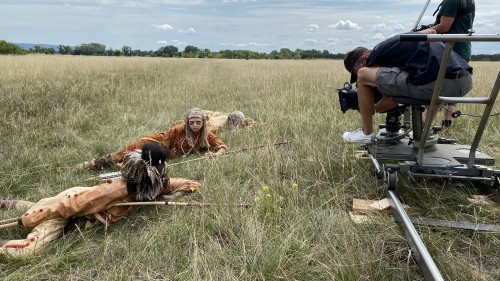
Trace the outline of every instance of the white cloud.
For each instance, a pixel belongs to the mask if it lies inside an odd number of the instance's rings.
[[[173,30],[173,27],[171,25],[167,24],[164,24],[160,25],[151,25],[159,29],[167,31],[169,30]]]
[[[167,45],[180,46],[184,46],[188,45],[188,43],[177,40],[173,40],[169,42],[164,40],[159,40],[161,41],[157,41],[157,44],[162,45]]]
[[[336,45],[340,43],[340,39],[336,38],[329,37],[327,40],[327,45],[329,46]]]
[[[339,20],[336,24],[332,25],[330,25],[327,27],[333,28],[337,30],[348,30],[346,31],[353,30],[361,30],[361,27],[356,23],[354,23],[349,20],[343,21],[345,20]]]
[[[314,39],[305,39],[304,41],[303,39],[303,44],[301,45],[308,46],[315,46],[319,45],[319,41]]]
[[[489,21],[475,21],[474,23],[474,27],[492,27],[496,25],[496,23]]]
[[[247,44],[249,45],[247,46],[251,46],[264,47],[271,46],[270,44],[260,43],[252,42]]]
[[[158,48],[159,44],[181,44],[189,38],[196,36],[195,46],[212,48],[215,52],[222,46],[244,46],[244,49],[269,52],[280,46],[285,45],[290,49],[305,48],[303,43],[314,44],[314,48],[327,48],[334,53],[347,51],[358,45],[372,46],[391,35],[408,31],[412,28],[424,4],[421,0],[368,0],[364,1],[338,0],[291,0],[287,1],[267,0],[256,1],[246,0],[67,0],[40,1],[36,0],[0,0],[0,26],[2,26],[1,39],[11,42],[27,42],[69,45],[77,45],[83,42],[98,42],[114,49],[125,45],[144,50]],[[474,28],[477,34],[498,34],[500,26],[500,9],[497,0],[480,0],[477,7]],[[434,21],[433,13],[440,1],[431,1],[420,23],[427,24]],[[490,43],[491,52],[498,52],[499,42]],[[473,53],[481,51],[478,44],[472,48]],[[172,41],[174,35],[180,41]],[[317,39],[315,41],[305,40],[309,38]],[[167,36],[157,36],[159,32]]]
[[[245,47],[268,47],[272,46],[271,44],[263,43],[250,42],[248,43],[219,43],[219,45],[224,46],[228,46]]]
[[[251,2],[255,2],[255,0],[224,0],[221,2],[226,3],[238,3]]]
[[[398,33],[410,30],[401,24],[397,24],[395,25],[394,26],[393,31],[397,32]]]
[[[377,40],[379,40],[381,41],[387,38],[381,33],[377,33],[375,34],[365,35],[365,38]]]
[[[309,24],[305,29],[306,33],[312,33],[318,30],[319,30],[319,26],[315,24]]]
[[[193,28],[188,28],[187,30],[183,30],[179,29],[178,32],[181,33],[196,33],[195,29]]]

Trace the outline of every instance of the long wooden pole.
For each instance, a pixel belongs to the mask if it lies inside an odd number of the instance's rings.
[[[6,224],[0,225],[0,229],[11,228],[9,227],[19,226],[18,222],[16,222],[18,221]],[[17,218],[16,219],[17,221]]]
[[[242,207],[249,207],[252,205],[248,204],[216,204],[201,202],[179,202],[167,201],[169,202],[161,201],[153,201],[149,202],[132,202],[118,203],[112,206],[138,206],[159,205],[164,205],[185,206],[194,206],[198,207],[213,206],[221,206]]]
[[[278,142],[269,144],[265,144],[251,147],[238,149],[239,150],[229,151],[221,155],[219,156],[221,156],[233,153],[242,152],[258,148],[277,146],[291,143],[291,141],[280,141],[282,142]],[[121,176],[121,171],[116,171],[118,172],[112,172],[101,174],[97,177],[92,177],[87,179],[87,181],[95,180],[99,180],[103,181],[109,178],[115,178]],[[190,162],[203,160],[208,158],[204,156],[200,157],[183,161],[171,164],[168,164],[169,167]]]
[[[11,218],[9,219],[8,219],[0,221],[0,224],[7,223],[11,222],[16,221],[19,219],[17,218]]]

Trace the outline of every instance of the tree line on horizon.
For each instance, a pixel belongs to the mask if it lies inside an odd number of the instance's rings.
[[[149,50],[150,51],[134,50],[129,46],[124,46],[120,49],[106,48],[105,45],[97,43],[86,43],[78,45],[74,47],[66,45],[58,45],[57,49],[45,47],[38,45],[26,50],[14,44],[0,39],[0,54],[16,54],[20,55],[29,53],[40,54],[80,55],[93,56],[122,56],[161,57],[196,58],[212,58],[235,59],[345,59],[345,53],[332,54],[327,50],[322,51],[313,49],[307,50],[297,49],[293,51],[287,48],[282,48],[278,51],[274,50],[268,54],[247,50],[222,50],[215,53],[209,49],[200,49],[194,46],[188,45],[181,52],[177,47],[170,45],[161,47],[155,51]],[[472,55],[471,61],[500,61],[500,54],[481,54],[477,55]]]

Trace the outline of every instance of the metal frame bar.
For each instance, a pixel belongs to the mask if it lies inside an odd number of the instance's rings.
[[[475,156],[476,151],[483,134],[485,128],[492,110],[499,92],[500,86],[500,70],[499,72],[495,83],[490,95],[490,99],[486,106],[479,124],[473,141],[471,145],[468,162],[467,164],[468,168],[472,168],[474,164]]]
[[[441,90],[445,75],[446,71],[446,67],[442,67],[448,65],[449,57],[455,42],[446,42],[445,48],[438,75],[435,85],[431,102],[427,111],[426,118],[425,126],[421,136],[421,140],[418,147],[417,165],[423,165],[423,157],[425,145],[427,139],[432,125],[434,114],[435,109],[438,105],[439,94]]]
[[[450,55],[455,42],[487,41],[496,42],[500,42],[500,34],[471,35],[451,34],[425,34],[413,33],[400,35],[400,40],[407,41],[445,42],[445,48],[432,97],[426,116],[426,123],[421,137],[422,141],[418,144],[417,165],[422,165],[425,146],[425,140],[427,140],[432,124],[434,112],[438,103],[445,102],[471,103],[486,104],[481,120],[473,141],[469,155],[468,164],[468,168],[473,168],[475,158],[475,154],[495,102],[500,88],[500,71],[489,98],[448,98],[439,96],[444,78]]]
[[[425,12],[426,11],[431,0],[427,0],[426,3],[423,8],[414,26],[414,29],[417,28]]]
[[[424,244],[413,225],[410,219],[406,213],[394,190],[386,190],[386,197],[389,199],[391,206],[395,211],[395,218],[407,239],[414,256],[424,276],[424,280],[444,280],[439,270],[433,260]]]

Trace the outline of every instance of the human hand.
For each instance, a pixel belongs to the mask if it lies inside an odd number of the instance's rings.
[[[216,152],[208,152],[204,155],[206,155],[206,157],[211,158],[216,157],[224,153],[225,153],[225,149],[221,149],[223,148],[220,149]]]
[[[213,158],[217,156],[217,154],[213,152],[208,152],[204,155],[208,158]]]

